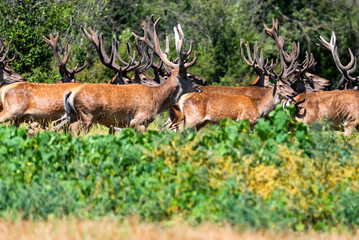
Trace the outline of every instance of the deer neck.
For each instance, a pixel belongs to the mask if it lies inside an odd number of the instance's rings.
[[[142,80],[141,73],[137,71],[135,71],[134,78],[133,80],[135,84],[136,83],[141,84],[142,82]]]
[[[158,70],[154,70],[154,79],[153,80],[158,83],[161,83],[160,74]]]
[[[266,82],[265,75],[263,74],[260,75],[259,74],[257,78],[251,85],[262,87],[266,87],[265,80]]]
[[[258,107],[260,115],[260,117],[267,116],[276,106],[276,105],[280,103],[280,98],[278,94],[278,90],[277,87],[273,87],[264,95],[258,103]]]
[[[183,95],[183,90],[181,85],[180,82],[178,74],[178,73],[173,72],[171,77],[167,79],[164,83],[157,87],[151,87],[153,100],[156,105],[157,111],[157,113],[160,113],[167,109],[172,105],[176,104],[181,96]]]

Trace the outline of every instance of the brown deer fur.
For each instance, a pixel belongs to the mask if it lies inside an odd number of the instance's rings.
[[[225,95],[241,96],[253,98],[254,102],[263,97],[269,92],[271,91],[271,88],[267,88],[251,85],[253,86],[242,86],[238,87],[224,86],[201,86],[200,89],[209,96],[212,94],[216,95],[220,94]],[[178,104],[177,104],[170,107],[169,112],[169,118],[163,126],[171,130],[173,130],[183,123],[184,118],[179,108]]]
[[[17,82],[23,82],[27,80],[24,77],[17,73],[13,70],[7,66],[1,67],[0,65],[0,86],[4,86],[5,84],[9,84]]]
[[[243,86],[239,87],[223,86],[201,86],[200,89],[205,93],[212,93],[230,95],[238,95],[256,98],[263,97],[266,93],[270,91],[270,88],[267,88],[255,86]]]
[[[295,97],[293,103],[296,103],[297,110],[295,114],[296,120],[308,124],[326,119],[333,122],[335,128],[340,128],[343,123],[345,130],[345,135],[351,135],[354,128],[358,125],[359,119],[359,110],[358,106],[359,98],[359,91],[355,90],[333,90],[335,91],[304,93],[300,94]]]
[[[279,103],[281,98],[276,88],[271,88],[261,99],[243,96],[229,95],[210,93],[199,93],[201,94],[193,93],[187,94],[180,99],[178,103],[178,106],[184,118],[186,127],[194,126],[199,129],[208,123],[218,124],[222,119],[229,118],[237,121],[239,120],[248,119],[253,126],[260,117],[265,116]],[[290,88],[281,85],[279,90],[281,95],[286,95],[286,91],[291,92]],[[176,114],[176,118],[180,119],[180,115]]]
[[[95,123],[99,123],[107,126],[124,127],[134,127],[142,130],[146,130],[148,124],[152,122],[155,115],[165,110],[177,102],[181,95],[185,93],[197,91],[197,87],[193,83],[179,75],[179,69],[175,69],[169,79],[161,85],[156,87],[150,87],[143,85],[120,85],[98,84],[84,84],[78,87],[68,94],[66,103],[71,110],[77,114],[83,125],[84,130],[88,129]]]
[[[0,123],[12,120],[17,122],[34,121],[41,123],[45,121],[51,121],[60,118],[65,112],[63,101],[63,93],[82,84],[76,83],[52,84],[21,82],[23,83],[15,83],[5,86],[0,89],[1,103],[3,110],[0,114]]]

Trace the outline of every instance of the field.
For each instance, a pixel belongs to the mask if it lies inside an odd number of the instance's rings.
[[[328,124],[319,124],[309,127],[295,122],[279,107],[269,115],[268,119],[260,119],[254,129],[250,129],[247,121],[237,122],[223,121],[220,126],[209,126],[198,132],[191,128],[181,133],[150,130],[145,133],[137,133],[130,128],[114,135],[108,135],[105,128],[98,128],[87,136],[73,137],[68,134],[44,131],[29,137],[26,129],[7,126],[0,127],[0,168],[0,217],[16,221],[36,221],[28,224],[51,225],[53,220],[70,218],[88,221],[110,218],[122,222],[134,215],[138,217],[138,221],[155,225],[164,222],[179,221],[192,227],[204,224],[229,224],[236,232],[265,231],[280,233],[284,231],[307,232],[315,231],[355,233],[359,223],[359,171],[358,133],[346,138],[342,133],[331,130]]]
[[[46,238],[47,240],[58,239],[89,239],[87,240],[98,239],[106,240],[119,239],[154,240],[160,239],[163,240],[191,240],[195,239],[202,240],[219,240],[217,239],[236,240],[240,239],[247,240],[262,240],[281,239],[286,240],[294,239],[313,240],[317,239],[338,240],[342,240],[358,238],[359,234],[358,232],[352,234],[346,233],[320,233],[312,231],[308,232],[297,232],[290,230],[278,232],[262,231],[247,231],[241,232],[235,231],[229,224],[221,226],[206,223],[199,226],[190,226],[186,223],[175,221],[166,222],[158,224],[142,223],[135,217],[131,217],[120,223],[114,219],[108,218],[97,220],[64,219],[58,220],[54,219],[47,221],[34,222],[28,221],[18,221],[14,222],[8,221],[4,221],[0,222],[0,239],[14,240],[23,239],[29,240],[42,239]]]

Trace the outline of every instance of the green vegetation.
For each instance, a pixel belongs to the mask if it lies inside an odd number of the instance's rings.
[[[131,214],[138,214],[143,220],[158,221],[179,218],[195,224],[203,221],[218,222],[228,222],[239,228],[250,227],[257,229],[265,228],[302,230],[308,227],[326,230],[334,228],[355,229],[359,226],[358,181],[358,149],[359,135],[348,138],[338,137],[340,133],[311,129],[311,135],[305,125],[295,122],[280,107],[266,119],[260,119],[254,129],[250,131],[248,121],[235,122],[223,121],[220,126],[210,126],[197,133],[192,128],[181,133],[150,131],[146,133],[135,133],[133,129],[125,129],[118,135],[78,137],[50,132],[39,133],[29,138],[26,130],[1,126],[0,131],[0,213],[3,217],[10,215],[35,218],[61,217],[66,215],[83,217],[114,216],[123,218]]]

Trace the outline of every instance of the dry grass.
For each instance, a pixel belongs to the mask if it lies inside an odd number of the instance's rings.
[[[243,233],[236,232],[229,226],[219,226],[211,224],[204,224],[197,227],[190,227],[188,224],[179,222],[170,224],[152,224],[140,223],[136,218],[132,217],[121,223],[113,219],[89,220],[68,219],[43,221],[37,222],[20,220],[15,222],[4,220],[0,221],[0,239],[15,240],[30,240],[45,239],[50,240],[54,239],[59,240],[71,239],[72,240],[85,239],[89,240],[98,239],[105,240],[109,239],[152,240],[218,240],[227,239],[225,240],[243,239],[249,240],[290,239],[327,239],[331,240],[342,239],[359,239],[359,231],[354,235],[344,233],[338,234],[330,233],[314,233],[316,232],[299,233],[291,231],[276,233],[272,233],[268,231],[252,232],[248,231]]]

